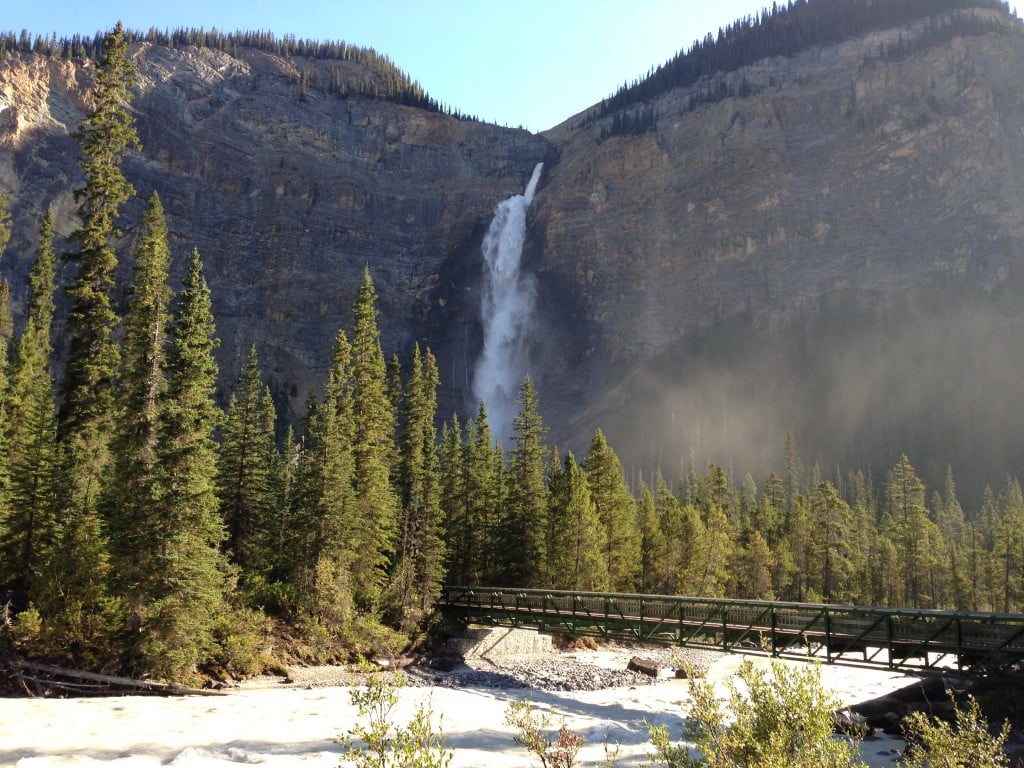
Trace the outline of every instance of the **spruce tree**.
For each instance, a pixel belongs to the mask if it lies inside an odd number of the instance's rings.
[[[354,611],[351,578],[353,560],[359,556],[352,535],[356,511],[350,426],[351,421],[350,346],[345,331],[339,331],[336,337],[329,374],[322,403],[311,398],[297,464],[290,539],[293,543],[292,581],[299,589],[298,617],[309,638],[319,638],[321,646],[337,645],[353,619]]]
[[[468,508],[469,500],[466,490],[470,472],[467,463],[469,446],[463,444],[462,428],[457,414],[453,414],[451,422],[443,423],[438,451],[440,505],[444,515],[443,527],[446,545],[445,568],[448,584],[463,586],[477,583],[472,576],[475,551]]]
[[[549,487],[548,534],[548,555],[544,580],[546,587],[556,589],[603,591],[608,590],[608,570],[605,558],[605,531],[592,498],[586,474],[569,451],[560,467],[552,470]]]
[[[376,606],[387,576],[387,569],[395,544],[399,501],[393,488],[390,470],[394,449],[394,411],[387,395],[387,373],[377,325],[376,294],[367,268],[364,273],[353,310],[354,324],[352,334],[350,380],[352,411],[349,431],[353,454],[353,486],[355,491],[356,509],[351,530],[353,550],[360,554],[352,564],[353,589],[358,605],[372,611]]]
[[[497,583],[493,555],[497,545],[499,513],[503,506],[503,477],[504,460],[500,447],[495,443],[488,421],[486,405],[481,400],[475,420],[470,422],[471,429],[467,429],[465,495],[467,511],[465,530],[461,531],[463,548],[466,553],[468,583],[482,585]]]
[[[279,473],[281,466],[274,435],[275,413],[269,389],[261,380],[257,351],[254,345],[239,375],[238,385],[231,396],[221,432],[221,445],[218,464],[218,496],[220,500],[220,511],[227,528],[226,548],[232,560],[240,569],[242,580],[269,576],[275,565],[275,551],[280,543],[280,531],[275,522],[281,506]]]
[[[167,365],[167,390],[160,416],[157,458],[156,498],[154,516],[156,550],[149,578],[140,586],[146,602],[139,647],[146,670],[173,679],[187,678],[215,651],[214,629],[231,586],[226,560],[220,549],[225,536],[216,493],[216,447],[213,436],[221,415],[214,401],[217,367],[212,354],[217,343],[209,296],[198,252],[193,252],[172,326]]]
[[[52,351],[51,334],[53,320],[56,264],[53,247],[52,219],[48,210],[41,224],[38,255],[28,275],[29,297],[24,328],[15,346],[2,438],[8,447],[4,454],[6,467],[10,472],[10,485],[5,514],[0,522],[0,582],[26,592],[35,600],[38,578],[46,559],[52,552],[56,528],[54,500],[57,458],[55,401],[49,359]]]
[[[112,334],[118,320],[112,305],[117,265],[114,241],[120,234],[116,224],[119,209],[135,192],[119,167],[128,150],[139,147],[133,119],[127,111],[135,76],[129,57],[121,23],[105,37],[97,70],[92,110],[76,132],[81,147],[85,186],[76,192],[82,224],[71,236],[80,247],[66,258],[77,268],[71,286],[66,290],[72,302],[67,327],[69,354],[63,387],[64,399],[61,412],[61,434],[69,438],[80,473],[79,494],[94,494],[106,453],[105,438],[111,422],[119,352]],[[89,504],[88,496],[79,499],[79,507]]]
[[[79,249],[67,257],[77,270],[67,291],[71,304],[66,327],[69,352],[63,385],[63,397],[58,428],[63,450],[61,474],[57,544],[44,575],[46,585],[39,606],[46,630],[86,652],[97,648],[110,629],[112,605],[106,590],[109,570],[108,546],[98,513],[98,499],[110,462],[109,441],[113,425],[114,393],[120,353],[113,335],[117,320],[112,301],[117,263],[114,241],[118,234],[116,223],[119,208],[135,192],[120,171],[120,163],[130,148],[139,146],[132,119],[126,108],[134,79],[121,24],[105,37],[96,76],[92,110],[76,133],[81,147],[85,186],[76,192],[82,225],[71,235]]]
[[[169,284],[170,255],[166,225],[159,197],[154,192],[143,217],[141,234],[135,256],[134,273],[124,325],[119,413],[111,443],[113,457],[111,479],[104,494],[103,513],[110,539],[114,583],[137,622],[139,606],[137,585],[148,577],[153,563],[148,559],[157,548],[154,536],[159,521],[154,520],[158,431],[161,407],[166,388],[165,367],[171,291]]]
[[[403,413],[403,438],[400,449],[402,509],[394,584],[399,626],[410,631],[428,613],[433,602],[440,593],[444,571],[444,543],[442,535],[436,430],[434,426],[439,378],[434,358],[429,349],[422,354],[416,344],[405,395]]]
[[[607,442],[601,430],[597,428],[592,440],[590,450],[585,459],[584,465],[594,504],[604,531],[605,550],[604,557],[608,571],[608,583],[610,590],[618,592],[632,592],[637,589],[640,570],[640,536],[637,527],[636,503],[626,483],[620,460]]]
[[[532,380],[528,375],[521,384],[519,399],[520,409],[512,423],[512,437],[513,447],[510,454],[506,486],[508,495],[496,555],[501,564],[499,575],[505,585],[523,587],[542,587],[542,575],[546,552],[546,519],[548,507],[545,468],[548,450],[543,443],[547,430],[543,425],[539,409],[539,399]]]
[[[638,527],[640,534],[641,554],[639,584],[641,593],[650,594],[662,591],[658,573],[665,555],[666,544],[657,513],[654,496],[646,482],[641,484],[641,492],[638,507]]]

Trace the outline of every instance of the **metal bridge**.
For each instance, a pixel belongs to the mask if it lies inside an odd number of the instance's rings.
[[[448,586],[444,588],[437,607],[449,618],[466,623],[527,627],[558,633],[624,639],[646,643],[768,654],[775,656],[807,659],[809,655],[829,663],[859,664],[906,669],[955,668],[959,670],[977,665],[996,666],[1024,660],[1024,614],[991,613],[626,594]]]

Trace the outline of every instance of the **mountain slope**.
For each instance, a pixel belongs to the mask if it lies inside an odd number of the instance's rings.
[[[962,31],[935,36],[936,22],[922,20],[767,59],[648,95],[619,109],[600,104],[540,137],[313,84],[364,79],[360,64],[281,55],[254,47],[231,50],[137,43],[131,51],[140,76],[135,111],[144,150],[125,165],[142,201],[157,189],[168,215],[179,270],[193,244],[204,254],[214,295],[224,381],[230,381],[255,342],[279,401],[295,419],[324,368],[334,331],[345,323],[363,265],[369,265],[378,289],[385,347],[404,356],[418,338],[435,349],[443,382],[441,415],[469,407],[473,366],[479,350],[480,242],[498,201],[522,190],[536,161],[546,165],[530,214],[524,264],[538,281],[532,369],[555,443],[580,450],[600,425],[636,476],[648,477],[658,463],[671,476],[680,457],[725,463],[738,473],[780,469],[785,432],[792,431],[805,461],[881,472],[906,450],[933,483],[950,462],[970,494],[1024,465],[1016,437],[1024,427],[1018,384],[1024,372],[1021,263],[1024,250],[1024,53],[1021,24],[1001,9],[972,9]],[[86,106],[91,70],[81,62],[17,52],[0,62],[0,187],[13,200],[17,231],[2,267],[14,280],[16,310],[40,212],[53,203],[60,234],[73,229],[72,189],[80,182],[72,131]],[[137,201],[125,213],[127,253],[142,206]]]

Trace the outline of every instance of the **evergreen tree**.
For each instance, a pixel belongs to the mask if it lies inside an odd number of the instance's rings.
[[[545,459],[548,454],[543,442],[547,431],[540,416],[538,396],[531,377],[526,376],[520,389],[519,401],[520,409],[512,423],[512,439],[514,446],[510,455],[506,484],[508,497],[496,554],[501,562],[499,577],[509,586],[542,587],[541,578],[546,552],[546,539],[547,489],[545,481]]]
[[[468,478],[466,455],[468,448],[463,442],[462,428],[457,414],[453,414],[452,421],[443,425],[438,452],[440,506],[444,514],[444,533],[446,545],[445,567],[448,583],[465,587],[475,583],[472,575],[475,569],[475,547],[480,541],[474,537],[467,507],[468,500],[465,489]]]
[[[611,590],[617,592],[634,592],[637,588],[640,569],[640,536],[637,527],[636,503],[627,486],[620,461],[599,428],[594,435],[584,465],[594,504],[604,531],[605,552],[604,557],[608,570],[608,585]]]
[[[167,361],[167,390],[160,416],[157,456],[158,471],[154,520],[157,550],[150,576],[140,587],[146,601],[139,648],[146,669],[175,680],[194,675],[198,665],[215,651],[214,627],[225,606],[231,584],[226,559],[220,550],[225,537],[216,491],[216,447],[213,436],[221,415],[214,401],[217,367],[212,354],[217,344],[209,294],[198,252],[193,252],[171,333],[172,338]]]
[[[852,566],[848,551],[849,536],[852,525],[852,515],[848,504],[838,496],[838,492],[830,481],[819,482],[811,494],[809,527],[809,557],[808,564],[813,566],[814,571],[811,577],[813,598],[818,598],[826,602],[848,602],[851,598],[848,582]]]
[[[79,494],[93,494],[105,460],[105,435],[111,420],[119,353],[112,334],[118,320],[111,305],[118,263],[113,240],[120,234],[115,223],[119,209],[135,191],[121,172],[120,163],[130,149],[139,147],[133,119],[127,110],[135,75],[127,54],[127,45],[120,22],[104,39],[93,98],[93,108],[76,133],[81,146],[85,186],[76,193],[82,224],[71,236],[79,243],[79,250],[67,257],[77,268],[72,285],[68,289],[71,305],[67,328],[69,355],[64,383],[64,401],[61,413],[61,434],[69,438],[80,473]],[[88,506],[88,498],[79,498],[79,506]]]
[[[608,590],[608,568],[605,559],[604,527],[592,499],[586,474],[576,462],[573,454],[568,452],[561,467],[552,469],[549,487],[548,538],[545,585],[554,589],[604,591]]]
[[[641,567],[639,580],[641,593],[652,594],[663,590],[658,574],[665,557],[666,543],[657,511],[653,494],[646,483],[641,483],[641,493],[638,508],[638,528],[640,536]],[[665,484],[658,473],[659,486]]]
[[[401,479],[402,507],[398,556],[395,573],[395,588],[401,627],[410,630],[428,613],[433,602],[440,593],[444,571],[444,546],[442,531],[435,421],[439,378],[434,358],[429,349],[422,354],[416,344],[405,398],[403,439],[401,446]]]
[[[889,472],[886,488],[888,506],[885,526],[900,558],[900,571],[904,588],[897,599],[900,604],[915,607],[932,605],[928,577],[934,555],[933,547],[937,537],[937,528],[929,518],[924,502],[925,487],[916,475],[906,455],[901,455],[894,469]]]
[[[158,526],[152,517],[155,509],[156,457],[160,411],[166,387],[165,365],[171,291],[168,282],[170,259],[167,231],[160,200],[154,192],[143,218],[141,235],[135,258],[134,278],[125,319],[118,415],[112,440],[112,478],[104,493],[104,515],[110,535],[113,575],[118,591],[131,606],[139,596],[136,588],[147,576],[152,566],[149,556],[157,550],[153,535]],[[138,604],[130,609],[138,612]]]
[[[275,524],[282,504],[279,475],[281,464],[274,437],[275,412],[269,389],[261,380],[257,351],[254,345],[240,373],[237,386],[230,398],[221,433],[217,486],[221,514],[227,529],[226,549],[231,559],[239,567],[241,579],[270,576],[276,561],[276,552],[281,542],[279,526]]]
[[[41,223],[38,255],[28,275],[29,297],[24,328],[16,344],[11,373],[1,440],[8,445],[3,466],[10,470],[10,485],[5,512],[0,520],[0,582],[26,591],[34,600],[38,577],[46,559],[52,552],[56,530],[56,512],[54,504],[57,459],[56,416],[52,377],[49,370],[49,358],[52,351],[51,332],[53,321],[56,262],[53,247],[52,219],[49,210]]]
[[[109,439],[113,425],[114,389],[120,354],[112,333],[118,321],[112,307],[117,259],[113,242],[118,233],[115,222],[119,208],[134,192],[120,170],[120,162],[130,148],[139,146],[132,119],[126,108],[134,77],[121,24],[106,36],[97,71],[92,110],[78,130],[86,185],[76,193],[82,225],[72,234],[80,249],[67,258],[78,268],[67,291],[71,304],[66,329],[69,351],[63,386],[63,400],[58,428],[64,447],[62,462],[57,545],[44,577],[46,598],[38,605],[47,631],[85,651],[95,648],[109,629],[111,605],[106,589],[109,566],[107,545],[96,505],[109,463]]]
[[[1008,478],[1005,489],[1000,493],[998,501],[999,511],[999,519],[995,534],[995,546],[992,553],[993,559],[993,569],[998,575],[999,593],[1002,599],[998,606],[1003,612],[1020,611],[1024,605],[1024,497],[1019,482],[1014,478]]]
[[[351,572],[353,559],[359,556],[351,535],[356,513],[356,503],[353,482],[353,455],[349,431],[352,407],[349,384],[351,347],[344,331],[339,331],[336,337],[323,403],[310,402],[298,461],[293,519],[296,532],[292,580],[297,586],[302,599],[298,610],[308,633],[316,632],[327,635],[326,641],[332,644],[346,632],[353,618],[353,605]]]
[[[358,606],[371,610],[376,606],[387,575],[387,569],[395,544],[398,513],[398,499],[392,487],[390,472],[394,450],[394,410],[388,398],[386,368],[377,325],[376,294],[367,268],[364,273],[353,310],[354,324],[352,335],[350,381],[352,410],[350,435],[353,455],[353,480],[356,502],[356,510],[351,530],[353,550],[360,555],[351,563],[354,593]]]

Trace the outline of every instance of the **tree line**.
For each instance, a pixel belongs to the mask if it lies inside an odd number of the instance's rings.
[[[121,28],[127,44],[146,43],[174,48],[189,46],[217,50],[237,58],[242,50],[254,50],[290,59],[299,71],[298,80],[300,95],[311,89],[343,97],[363,96],[434,112],[441,112],[461,120],[478,119],[444,106],[432,97],[389,58],[372,48],[353,45],[342,41],[320,41],[288,35],[276,36],[268,31],[247,31],[223,32],[216,29],[178,28],[168,31],[152,27],[145,32]],[[9,54],[30,53],[66,60],[76,59],[98,61],[103,54],[105,34],[98,32],[91,37],[77,34],[69,37],[34,35],[24,28],[18,35],[12,31],[0,34],[0,59]],[[346,75],[332,62],[354,62],[366,73],[357,79]]]
[[[508,448],[493,440],[485,404],[464,424],[455,414],[437,430],[438,369],[429,349],[414,348],[405,367],[381,350],[373,281],[365,269],[352,309],[351,325],[338,331],[321,391],[310,396],[300,434],[275,435],[275,409],[253,347],[223,408],[215,401],[217,335],[201,255],[194,250],[177,294],[169,282],[170,250],[161,201],[154,193],[142,218],[125,309],[116,309],[118,210],[134,193],[119,164],[139,144],[128,108],[134,75],[119,26],[105,38],[92,110],[78,130],[85,184],[76,193],[81,224],[64,259],[72,276],[60,287],[50,214],[42,218],[22,327],[15,332],[6,281],[0,288],[0,584],[20,610],[8,630],[24,650],[96,667],[115,661],[123,671],[180,680],[257,671],[277,638],[289,637],[290,653],[318,661],[397,651],[422,630],[443,583],[1024,611],[1024,494],[1015,478],[986,496],[977,516],[963,513],[951,472],[931,501],[906,456],[891,470],[880,493],[860,471],[826,480],[818,469],[803,470],[792,439],[786,441],[786,470],[758,487],[748,474],[738,489],[722,466],[686,467],[670,485],[659,473],[629,485],[617,454],[597,429],[583,458],[548,447],[535,384],[524,380]],[[62,379],[54,381],[55,336],[68,351]],[[0,253],[10,234],[10,217],[0,204]],[[57,290],[66,295],[68,314],[57,322]]]
[[[638,130],[636,117],[658,97],[672,90],[695,85],[706,79],[710,81],[690,99],[689,108],[719,101],[728,96],[745,96],[751,92],[747,82],[733,83],[722,76],[766,58],[791,57],[806,50],[842,42],[873,31],[905,25],[922,19],[928,20],[920,40],[901,40],[897,46],[879,52],[880,58],[903,56],[956,34],[973,35],[1004,30],[1005,24],[983,20],[963,11],[974,9],[993,9],[1009,15],[1008,4],[999,0],[890,0],[883,3],[870,0],[790,0],[786,3],[774,2],[755,16],[744,17],[693,43],[691,47],[631,83],[625,83],[584,120],[584,124],[611,116],[615,122],[608,135],[625,135]],[[710,82],[717,75],[717,83]]]

